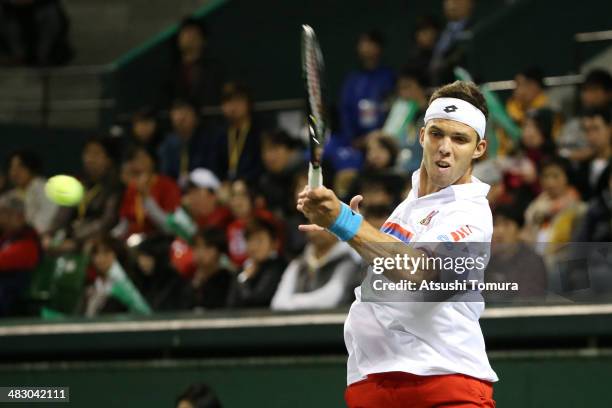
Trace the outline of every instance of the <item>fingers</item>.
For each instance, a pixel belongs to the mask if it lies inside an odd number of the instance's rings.
[[[302,231],[303,232],[308,232],[323,231],[326,229],[315,224],[302,224],[298,226],[298,230]]]
[[[359,214],[359,205],[362,201],[364,196],[358,195],[352,198],[349,205],[352,211]]]

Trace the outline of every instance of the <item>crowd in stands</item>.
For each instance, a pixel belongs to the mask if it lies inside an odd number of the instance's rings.
[[[185,20],[177,35],[179,55],[174,75],[163,84],[170,123],[166,125],[151,107],[135,111],[127,133],[122,138],[92,137],[83,146],[81,180],[87,192],[77,207],[57,207],[45,197],[41,157],[29,151],[13,152],[6,165],[11,188],[0,198],[0,228],[3,233],[0,250],[0,315],[7,316],[25,310],[15,294],[27,290],[29,279],[44,257],[83,253],[90,257],[83,291],[77,309],[57,311],[91,316],[120,311],[147,314],[161,311],[254,308],[285,310],[332,308],[350,304],[364,269],[356,252],[327,232],[301,233],[296,227],[305,221],[295,208],[295,197],[306,185],[307,151],[301,139],[282,130],[261,127],[247,85],[225,80],[216,63],[205,56],[206,34],[194,20]],[[592,69],[579,87],[580,105],[573,116],[563,115],[550,104],[540,69],[532,67],[516,74],[516,88],[506,104],[506,113],[522,131],[516,140],[499,129],[488,129],[499,141],[498,153],[475,164],[472,174],[491,185],[489,198],[494,217],[493,245],[513,246],[492,263],[489,279],[524,282],[526,296],[541,296],[549,290],[550,269],[554,267],[554,253],[534,243],[612,242],[612,120],[611,116],[612,76],[604,69]],[[422,154],[419,135],[432,86],[452,80],[452,68],[461,62],[462,51],[458,43],[472,23],[473,0],[445,0],[447,24],[443,29],[432,17],[420,19],[406,66],[396,70],[383,64],[384,39],[376,30],[360,34],[356,48],[361,66],[348,73],[337,102],[339,125],[333,130],[324,155],[324,180],[346,202],[357,193],[364,196],[362,210],[366,219],[379,228],[410,190],[412,173],[420,167]],[[222,120],[216,124],[199,114],[202,104],[221,105]]]

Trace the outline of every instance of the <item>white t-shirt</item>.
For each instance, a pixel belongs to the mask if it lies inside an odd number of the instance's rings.
[[[484,302],[361,302],[361,287],[355,289],[356,299],[352,305],[344,326],[344,338],[349,355],[347,367],[347,379],[348,385],[363,379],[369,374],[397,371],[421,375],[434,375],[458,373],[493,382],[499,379],[488,363],[484,340],[479,323],[480,316],[484,309]],[[404,242],[490,242],[493,228],[491,211],[486,196],[490,187],[473,177],[471,183],[450,186],[438,192],[417,198],[419,183],[419,170],[412,175],[413,188],[406,199],[396,209],[380,230]]]

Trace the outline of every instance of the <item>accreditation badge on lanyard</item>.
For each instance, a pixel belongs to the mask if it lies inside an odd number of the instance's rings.
[[[245,145],[247,136],[250,129],[250,124],[238,129],[228,129],[228,151],[229,155],[228,160],[228,176],[231,180],[236,176],[240,159]]]

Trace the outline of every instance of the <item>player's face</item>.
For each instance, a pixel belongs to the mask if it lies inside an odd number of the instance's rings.
[[[420,140],[423,150],[423,164],[427,173],[429,181],[434,186],[441,189],[453,184],[468,182],[471,174],[470,167],[472,160],[481,157],[486,150],[487,140],[480,140],[475,130],[469,126],[456,121],[445,119],[432,119],[421,129]]]

